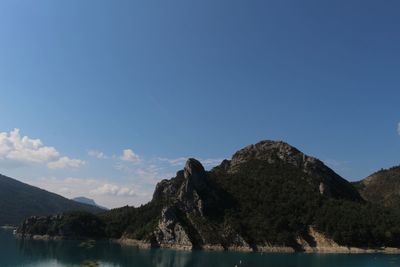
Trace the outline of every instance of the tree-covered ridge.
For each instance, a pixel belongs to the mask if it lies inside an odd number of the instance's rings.
[[[384,206],[389,207],[396,209],[400,209],[400,166],[396,166],[388,169],[382,169],[376,172],[364,179],[358,182],[353,183],[365,200]]]
[[[178,172],[175,178],[161,181],[156,187],[152,201],[139,207],[124,207],[101,213],[93,220],[100,229],[90,233],[101,233],[108,238],[130,238],[144,241],[154,246],[170,246],[177,245],[201,248],[210,245],[218,245],[224,248],[237,247],[247,247],[251,249],[266,245],[287,246],[301,250],[299,239],[306,240],[312,245],[313,241],[309,233],[311,227],[342,245],[362,247],[400,246],[400,216],[398,211],[364,201],[353,186],[319,161],[303,154],[281,143],[262,143],[261,150],[254,146],[230,161],[225,161],[219,166],[209,171],[205,171],[202,165],[196,159],[189,159],[184,169]],[[21,227],[28,234],[34,234],[38,232],[52,234],[51,222],[45,230],[34,224]],[[61,221],[70,220],[63,225],[73,224],[80,217],[62,216]]]

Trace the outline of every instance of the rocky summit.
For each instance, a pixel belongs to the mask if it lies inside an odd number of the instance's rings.
[[[254,144],[250,145],[240,150],[233,155],[232,160],[225,160],[222,165],[225,170],[229,172],[234,172],[240,169],[242,165],[253,160],[257,160],[266,164],[286,164],[303,172],[308,175],[312,176],[320,181],[319,188],[321,194],[338,198],[346,198],[356,200],[360,200],[361,198],[353,187],[346,180],[341,177],[319,160],[317,158],[306,155],[298,150],[298,149],[282,141],[271,141],[267,140]]]
[[[178,171],[175,177],[163,180],[157,184],[151,201],[139,207],[125,207],[104,212],[97,216],[96,226],[95,237],[119,239],[123,242],[148,247],[164,247],[184,249],[226,249],[250,251],[316,251],[323,246],[325,250],[329,247],[376,247],[400,245],[400,230],[397,226],[400,218],[396,212],[370,203],[364,200],[353,186],[316,158],[308,156],[289,144],[279,141],[262,141],[237,151],[230,160],[224,160],[219,166],[207,171],[198,160],[192,158],[188,159],[183,170]],[[83,215],[75,214],[71,215],[65,214],[52,221],[47,228],[43,227],[45,219],[41,219],[40,235],[57,235],[53,233],[64,233],[68,224],[79,225],[73,220],[88,221],[87,216],[80,220]],[[27,220],[19,229],[21,236],[31,236],[37,234],[37,220]],[[79,227],[79,236],[91,237],[88,231],[85,236],[87,223]],[[69,236],[76,238],[77,234],[69,231]]]

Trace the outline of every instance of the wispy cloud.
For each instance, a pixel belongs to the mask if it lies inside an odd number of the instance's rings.
[[[400,134],[400,121],[397,126],[397,132],[399,136]]]
[[[100,159],[108,159],[109,157],[104,153],[100,151],[96,150],[89,150],[88,153],[89,156],[94,157]]]
[[[200,159],[200,161],[203,165],[208,166],[215,166],[220,164],[224,159],[219,158],[215,159],[210,158],[208,159]]]
[[[176,166],[181,165],[185,163],[187,161],[188,157],[171,158],[158,157],[157,160],[164,162],[166,162],[170,164],[171,165]]]
[[[166,162],[171,165],[174,166],[183,166],[189,157],[168,158],[162,157],[158,157],[157,160],[162,162]],[[214,158],[200,159],[202,158],[198,159],[204,166],[209,167],[215,166],[219,164],[224,160],[220,158]]]
[[[49,169],[62,169],[70,167],[73,168],[78,168],[85,164],[85,162],[81,160],[77,159],[71,159],[68,157],[62,157],[57,160],[52,162],[49,162],[47,165]]]
[[[83,196],[93,198],[98,204],[113,208],[128,205],[134,205],[136,206],[148,202],[151,198],[153,192],[143,188],[139,185],[135,185],[128,183],[119,182],[115,181],[111,182],[104,178],[100,178],[96,179],[92,178],[83,178],[71,177],[65,178],[47,177],[43,177],[38,180],[32,181],[29,183],[39,187],[62,195],[68,198]]]
[[[122,196],[134,196],[138,193],[135,189],[135,188],[123,186],[122,187],[115,184],[106,183],[90,191],[90,195],[103,195]]]
[[[134,153],[132,149],[125,149],[120,157],[120,158],[122,161],[126,161],[136,163],[140,161],[140,157],[136,154]]]

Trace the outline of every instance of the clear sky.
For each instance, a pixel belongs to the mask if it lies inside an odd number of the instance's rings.
[[[378,169],[399,164],[400,146],[400,24],[400,1],[326,1],[322,0],[308,1],[245,1],[241,0],[163,1],[40,0],[34,1],[5,0],[0,2],[0,173],[69,197],[83,195],[94,199],[100,204],[110,207],[143,203],[150,199],[155,183],[161,179],[173,176],[188,156],[200,158],[208,169],[244,146],[264,139],[283,140],[324,161],[337,172],[349,180],[361,179]]]

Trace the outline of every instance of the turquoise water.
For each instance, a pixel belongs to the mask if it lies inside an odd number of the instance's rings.
[[[127,247],[107,242],[97,242],[93,248],[82,248],[79,241],[26,241],[13,239],[12,231],[0,229],[0,267],[17,266],[41,266],[45,267],[52,266],[80,266],[86,261],[96,262],[100,266],[112,266],[147,267],[151,266],[166,267],[232,267],[236,266],[267,267],[388,267],[400,266],[400,255],[358,254],[282,254],[219,252],[204,252],[200,251],[188,252],[161,249],[143,250],[132,247]]]

